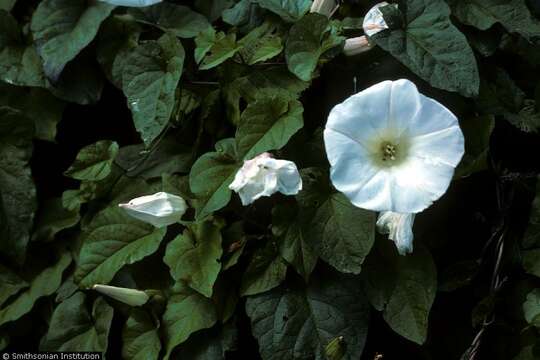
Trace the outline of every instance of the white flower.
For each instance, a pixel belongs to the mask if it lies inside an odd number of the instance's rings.
[[[244,161],[242,168],[237,172],[233,181],[229,186],[230,189],[238,193],[244,206],[252,203],[259,198],[263,196],[270,196],[276,192],[280,192],[286,195],[296,195],[302,188],[302,181],[297,168],[295,164],[290,161],[274,159],[269,153],[263,153],[250,160]]]
[[[330,174],[333,185],[348,197],[355,206],[376,211],[390,211],[402,213],[416,213],[425,209],[445,193],[453,176],[454,170],[464,153],[464,139],[456,117],[446,108],[438,102],[419,93],[416,87],[411,81],[402,79],[395,81],[384,81],[350,97],[331,110],[324,132],[324,138],[327,156],[331,166]]]
[[[186,211],[188,207],[185,201],[181,197],[164,192],[159,192],[152,195],[144,196],[133,199],[127,203],[117,205],[122,208],[131,216],[142,221],[149,223],[159,228],[176,223]]]
[[[368,36],[372,36],[377,33],[381,31],[389,28],[385,20],[382,13],[379,8],[390,4],[386,2],[381,2],[372,7],[367,13],[364,18],[363,23],[363,27],[364,33]]]
[[[353,56],[365,52],[369,50],[373,47],[369,42],[366,36],[357,37],[346,39],[344,47],[343,52],[346,56]]]
[[[311,14],[312,13],[318,13],[326,16],[330,16],[334,11],[337,7],[336,0],[314,0],[310,9]]]
[[[413,252],[413,232],[412,230],[415,214],[406,214],[391,212],[387,212],[383,212],[379,214],[376,226],[380,233],[389,235],[388,237],[395,242],[398,252],[402,255]]]
[[[120,6],[133,7],[145,7],[153,5],[162,2],[162,0],[98,0],[112,5]]]
[[[149,296],[143,291],[132,289],[112,286],[96,284],[97,285],[93,285],[92,289],[98,292],[108,296],[116,300],[132,306],[140,306],[145,304],[149,300]]]

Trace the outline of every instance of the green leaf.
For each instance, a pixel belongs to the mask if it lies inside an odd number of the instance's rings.
[[[435,87],[450,91],[456,91],[465,96],[472,97],[478,95],[480,80],[477,65],[473,52],[464,36],[452,23],[450,19],[450,10],[444,0],[412,0],[407,2],[406,12],[404,13],[405,23],[404,28],[382,31],[371,37],[377,44],[387,51],[415,73]]]
[[[279,251],[279,245],[274,241],[270,239],[263,248],[258,249],[254,254],[248,266],[243,275],[240,292],[241,296],[253,295],[265,292],[279,286],[285,278],[287,269],[287,265],[281,257]]]
[[[31,30],[39,54],[43,61],[43,68],[46,75],[54,81],[58,79],[63,69],[69,61],[73,60],[95,37],[101,24],[115,7],[99,1],[89,3],[85,0],[45,0],[40,2],[32,17]]]
[[[74,162],[69,169],[64,172],[64,175],[79,180],[83,180],[98,181],[104,179],[110,174],[112,164],[119,148],[116,142],[108,140],[102,140],[85,147],[80,150]]]
[[[364,271],[366,292],[373,306],[378,310],[383,312],[383,318],[394,331],[404,337],[418,344],[423,344],[427,336],[429,312],[435,298],[437,285],[437,277],[435,265],[429,252],[421,246],[417,246],[412,254],[405,256],[400,256],[391,241],[379,241],[375,250],[367,259]]]
[[[12,302],[0,310],[0,326],[12,321],[16,320],[31,311],[36,301],[40,298],[51,295],[58,289],[61,283],[64,270],[71,264],[72,259],[68,252],[64,252],[56,264],[43,270],[34,278],[30,282],[29,288],[23,292]]]
[[[279,204],[272,209],[272,232],[279,240],[279,245],[281,256],[296,269],[297,272],[308,282],[312,271],[314,270],[318,258],[318,254],[315,250],[313,240],[305,236],[305,224],[301,223],[306,220],[300,217],[299,210],[292,206],[283,204]]]
[[[129,53],[138,46],[139,38],[142,30],[140,25],[133,20],[120,17],[109,17],[102,25],[98,34],[96,47],[97,55],[97,59],[109,80],[118,88],[122,88],[122,74]]]
[[[452,8],[452,13],[464,24],[473,26],[481,30],[487,30],[495,24],[499,23],[508,31],[512,33],[518,33],[528,39],[535,37],[540,36],[540,23],[530,12],[524,0],[469,0],[465,1],[461,0],[451,0]]]
[[[535,276],[540,277],[540,248],[536,248],[538,249],[526,250],[522,252],[522,265],[526,272],[530,274]]]
[[[169,266],[172,277],[177,281],[181,281],[193,289],[207,297],[211,297],[214,284],[221,269],[220,258],[222,254],[220,226],[212,221],[206,221],[201,223],[196,223],[184,230],[183,234],[178,236],[168,244],[164,258],[164,262]]]
[[[457,178],[469,176],[473,173],[487,169],[488,165],[488,159],[489,143],[491,136],[491,134],[495,126],[495,120],[493,116],[486,115],[484,116],[478,116],[466,119],[460,123],[461,130],[463,131],[465,139],[465,154],[456,170],[455,177]]]
[[[209,330],[202,331],[192,335],[188,341],[179,346],[174,353],[177,359],[202,360],[211,360],[226,359],[226,352],[236,350],[235,346],[238,339],[238,331],[235,326],[234,322],[229,322],[218,329],[215,327]]]
[[[250,14],[250,10],[254,5],[251,0],[241,0],[232,7],[223,11],[222,18],[224,22],[233,26],[238,26],[248,21]]]
[[[95,284],[107,284],[124,265],[132,264],[154,253],[157,249],[166,232],[166,228],[157,229],[150,225],[129,217],[121,208],[114,205],[100,212],[83,230],[83,244],[80,251],[78,264],[75,274],[75,281],[83,288],[88,288]]]
[[[41,206],[37,213],[35,229],[31,239],[34,241],[39,240],[46,241],[50,241],[54,240],[56,234],[61,231],[73,227],[78,223],[80,219],[79,210],[73,210],[71,211],[64,209],[61,198],[53,198],[47,200],[41,204]]]
[[[41,140],[50,141],[55,141],[57,124],[60,122],[66,104],[62,101],[52,95],[49,91],[38,88],[29,88],[12,86],[0,83],[0,106],[5,105],[18,110],[26,116],[34,121],[35,132],[34,137]]]
[[[476,103],[479,110],[482,114],[487,114],[503,116],[506,120],[519,129],[526,132],[537,131],[540,127],[540,115],[535,108],[535,101],[531,99],[526,99],[526,95],[515,83],[505,70],[497,67],[486,67],[482,83],[480,89],[480,93]]]
[[[2,10],[11,11],[15,4],[17,0],[0,0],[0,9]]]
[[[147,146],[160,134],[168,123],[174,107],[175,91],[181,77],[185,55],[181,42],[170,34],[165,34],[156,41],[148,41],[141,44],[130,53],[123,68],[122,82],[123,90],[127,98],[128,105],[132,113],[135,126]]]
[[[33,123],[20,112],[8,107],[0,106],[0,232],[2,236],[0,243],[0,251],[21,264],[25,257],[27,244],[30,237],[29,233],[32,229],[35,210],[37,206],[35,186],[31,174],[29,163],[32,152]]]
[[[27,46],[20,31],[18,23],[12,15],[5,11],[0,9],[0,32],[3,36],[0,36],[0,80],[14,85],[25,86],[45,86],[45,80],[40,58],[33,46]]]
[[[192,38],[198,35],[200,32],[205,31],[211,26],[205,16],[193,11],[188,7],[164,2],[152,6],[140,8],[129,8],[128,13],[136,20],[142,23],[154,25],[162,30],[167,31],[181,38]]]
[[[205,297],[194,291],[187,288],[179,288],[177,287],[175,293],[169,298],[165,312],[163,315],[163,323],[165,334],[165,339],[166,349],[165,360],[169,359],[171,353],[174,348],[187,340],[191,334],[199,330],[212,327],[217,321],[216,311],[212,300]]]
[[[195,51],[196,53],[196,60],[203,59],[199,67],[200,70],[207,70],[216,67],[234,56],[242,47],[236,42],[236,34],[234,33],[226,34],[222,32],[216,33],[212,39],[211,32],[204,32],[196,40],[197,47]]]
[[[51,319],[48,332],[42,340],[40,344],[40,351],[52,351],[56,352],[63,351],[90,351],[103,353],[107,350],[109,330],[111,326],[113,315],[113,309],[104,299],[100,297],[96,299],[92,307],[92,313],[89,314],[86,303],[86,295],[81,292],[77,292],[69,298],[56,307]]]
[[[540,289],[535,289],[530,292],[527,295],[526,301],[523,304],[523,310],[526,321],[530,324],[536,326],[534,327],[540,328]]]
[[[254,336],[258,339],[260,354],[264,360],[315,359],[325,359],[325,348],[336,337],[342,336],[344,346],[346,347],[344,359],[359,359],[362,353],[367,333],[369,314],[369,306],[356,278],[341,274],[333,274],[321,273],[313,277],[308,287],[281,287],[271,291],[248,298],[246,304],[246,312],[250,318]]]
[[[155,325],[153,320],[145,310],[133,309],[123,328],[122,335],[123,342],[122,349],[122,355],[124,359],[143,360],[157,360],[161,349],[161,344],[158,332],[158,326]]]
[[[0,308],[12,295],[16,295],[20,290],[27,288],[29,284],[15,273],[8,268],[0,264]]]
[[[304,81],[309,81],[313,77],[313,73],[317,66],[320,57],[327,51],[339,45],[344,41],[343,37],[337,36],[330,31],[329,21],[326,16],[316,13],[310,13],[302,18],[291,27],[285,48],[285,55],[288,69],[299,78]]]
[[[194,163],[189,176],[189,180],[191,191],[200,199],[200,203],[197,207],[197,219],[202,219],[227,205],[231,197],[231,191],[228,187],[233,180],[236,173],[240,166],[236,160],[236,153],[234,139],[224,139],[216,143],[216,152],[210,152],[203,155]]]
[[[274,33],[276,29],[268,23],[266,23],[253,30],[238,42],[242,47],[240,51],[240,56],[242,57],[243,61],[250,65],[270,59],[280,54],[283,49],[282,40],[278,35]]]
[[[370,251],[374,241],[375,219],[374,213],[355,207],[343,194],[334,192],[329,185],[327,175],[317,169],[302,170],[303,184],[303,190],[297,196],[305,221],[303,236],[311,241],[316,251],[322,259],[341,272],[358,274],[361,270],[362,264]]]
[[[311,0],[252,0],[257,3],[262,7],[269,10],[274,13],[278,15],[284,20],[288,22],[294,22],[301,18],[307,13],[311,6],[312,2]]]
[[[238,154],[238,158],[248,160],[265,151],[281,149],[297,131],[303,127],[303,108],[301,103],[295,100],[291,100],[279,93],[273,93],[269,92],[261,95],[255,102],[250,103],[241,116],[241,120],[236,132],[236,141]]]
[[[195,7],[198,11],[202,13],[212,22],[216,21],[221,15],[224,10],[232,6],[235,2],[235,0],[195,0]]]
[[[540,186],[537,184],[536,191],[536,195],[531,207],[529,222],[525,233],[523,238],[522,243],[525,248],[529,248],[536,247],[540,248]]]

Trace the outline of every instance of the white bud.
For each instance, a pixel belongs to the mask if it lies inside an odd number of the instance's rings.
[[[344,47],[343,52],[346,56],[352,56],[368,51],[374,47],[369,43],[367,36],[358,37],[346,39]]]
[[[92,289],[100,293],[108,296],[116,300],[124,303],[131,306],[140,306],[145,304],[149,300],[149,296],[143,291],[132,289],[112,286],[96,284],[97,285],[93,285]]]
[[[230,189],[238,193],[244,206],[252,203],[259,198],[265,196],[270,196],[276,192],[280,192],[286,195],[296,195],[302,188],[302,181],[296,165],[290,161],[274,159],[269,153],[263,153],[252,159],[244,161],[242,168],[236,173],[234,181],[229,186]]]
[[[388,234],[389,239],[394,241],[398,251],[401,255],[405,255],[408,253],[412,253],[413,249],[413,232],[412,230],[415,214],[405,214],[388,211],[379,214],[376,225],[379,232],[383,234]]]
[[[389,28],[385,20],[382,13],[379,8],[390,4],[386,2],[381,2],[372,7],[367,13],[363,21],[363,27],[364,33],[368,36],[372,36],[381,31]]]
[[[152,195],[144,196],[133,199],[127,203],[117,205],[124,209],[130,216],[153,225],[159,228],[173,224],[180,220],[180,219],[186,211],[188,207],[183,198],[164,192],[159,192]]]
[[[162,0],[98,0],[107,3],[111,5],[121,6],[132,7],[144,7],[153,5],[162,2]]]
[[[310,12],[313,13],[318,13],[329,17],[333,13],[337,6],[336,1],[337,0],[314,0],[311,7]]]

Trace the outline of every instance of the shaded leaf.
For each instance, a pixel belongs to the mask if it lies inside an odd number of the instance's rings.
[[[85,147],[80,150],[73,164],[64,173],[64,175],[78,180],[84,180],[97,181],[102,180],[110,174],[112,164],[119,148],[116,142],[108,140],[102,140]]]
[[[95,216],[90,223],[83,228],[83,244],[80,251],[78,264],[75,274],[75,280],[82,288],[88,288],[95,284],[107,284],[123,266],[137,262],[156,251],[166,232],[166,228],[157,229],[150,225],[129,217],[122,209],[114,205],[105,209]]]
[[[91,2],[84,0],[45,0],[40,2],[32,17],[31,29],[38,52],[43,60],[43,68],[46,75],[55,82],[58,78],[68,62],[74,59],[93,39],[97,33],[100,25],[115,7],[99,1]]]
[[[196,223],[184,230],[183,234],[178,236],[168,244],[164,258],[164,262],[169,266],[172,277],[177,281],[181,281],[185,284],[207,297],[211,297],[214,284],[221,269],[220,258],[222,254],[220,226],[212,221],[206,221],[201,223]]]
[[[93,305],[91,315],[87,310],[85,293],[77,292],[69,298],[56,307],[51,319],[48,332],[42,340],[40,346],[40,351],[91,351],[103,353],[107,350],[108,340],[108,336],[113,316],[113,308],[109,306],[105,300],[100,297],[95,300]]]
[[[157,360],[161,349],[161,344],[158,332],[158,326],[155,325],[153,320],[146,311],[138,309],[133,309],[123,328],[122,335],[123,342],[122,351],[123,358],[137,360]]]
[[[250,297],[246,301],[246,311],[251,321],[254,335],[257,339],[261,355],[264,360],[313,359],[325,359],[325,347],[338,336],[343,336],[343,344],[346,348],[344,360],[360,359],[366,339],[369,315],[369,307],[356,278],[341,274],[331,274],[321,273],[314,277],[307,288],[298,286],[290,288],[286,287],[280,287],[269,292]]]
[[[0,308],[12,295],[16,295],[19,291],[28,287],[29,285],[25,280],[20,277],[14,272],[8,268],[0,264]]]
[[[301,18],[305,14],[307,13],[311,6],[312,0],[252,0],[257,3],[262,7],[269,10],[274,13],[278,15],[284,20],[288,22],[293,22]]]
[[[53,198],[41,204],[41,206],[37,213],[35,229],[31,239],[34,241],[38,240],[45,241],[50,241],[54,240],[56,234],[61,231],[73,227],[78,223],[80,219],[79,211],[75,210],[71,211],[64,209],[61,198]]]

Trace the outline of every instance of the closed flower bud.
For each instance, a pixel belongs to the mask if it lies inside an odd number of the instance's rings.
[[[372,36],[381,31],[390,28],[386,22],[380,9],[381,7],[389,5],[387,2],[381,2],[372,7],[365,16],[363,22],[363,27],[364,33],[368,36]]]
[[[369,50],[373,47],[369,42],[366,36],[359,36],[361,37],[350,38],[345,41],[343,52],[346,56],[353,56],[365,52]]]
[[[236,174],[234,180],[229,186],[230,189],[238,193],[244,206],[252,203],[259,198],[265,196],[270,196],[277,192],[287,195],[296,195],[302,188],[302,181],[296,165],[290,161],[274,159],[269,153],[263,153],[250,160],[244,161],[244,165]]]
[[[336,1],[337,0],[314,0],[311,7],[310,12],[313,13],[318,13],[329,17],[333,13],[337,6]]]
[[[179,221],[188,208],[187,204],[181,197],[164,192],[159,192],[152,195],[139,197],[131,200],[127,203],[118,205],[122,208],[132,217],[151,224],[154,226],[159,228],[170,225]]]
[[[131,306],[140,306],[145,304],[150,298],[144,291],[133,289],[111,286],[97,284],[92,287],[92,289],[100,293],[108,296],[116,300]]]
[[[111,5],[121,6],[132,7],[144,7],[153,5],[162,2],[162,0],[99,0],[106,3],[107,3]]]

